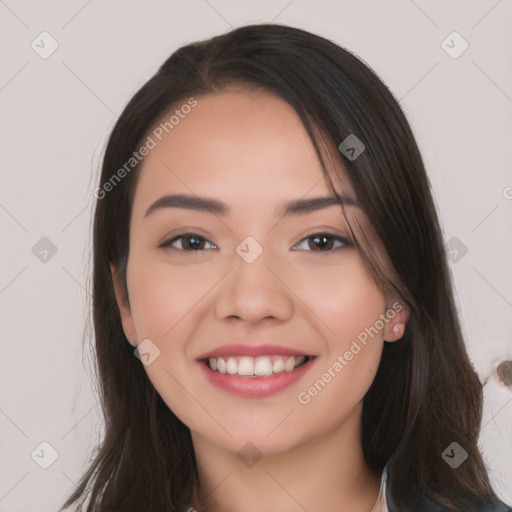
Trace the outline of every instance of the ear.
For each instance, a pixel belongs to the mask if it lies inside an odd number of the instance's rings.
[[[116,300],[120,313],[120,317],[125,335],[129,342],[134,347],[136,347],[137,337],[129,303],[123,296],[120,283],[119,283],[117,270],[114,264],[110,262],[110,267]]]
[[[384,327],[383,334],[384,341],[389,342],[394,342],[400,340],[404,335],[409,315],[409,310],[402,299],[397,295],[395,294],[387,298],[385,315],[388,320]]]

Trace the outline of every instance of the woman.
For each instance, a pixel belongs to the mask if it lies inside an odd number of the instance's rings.
[[[178,49],[127,105],[113,131],[106,150],[95,212],[93,307],[97,357],[106,436],[87,473],[64,507],[75,505],[86,511],[324,510],[349,511],[512,510],[496,498],[477,444],[482,412],[482,388],[467,355],[456,311],[442,235],[422,159],[407,121],[394,97],[372,70],[347,51],[325,39],[295,28],[277,25],[254,25]]]

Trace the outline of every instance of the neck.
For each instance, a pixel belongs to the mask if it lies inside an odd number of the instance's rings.
[[[380,486],[380,476],[371,472],[364,460],[360,439],[360,414],[351,417],[335,430],[310,440],[283,453],[265,454],[251,465],[244,465],[235,453],[224,449],[202,437],[196,432],[192,432],[199,477],[199,486],[195,491],[192,506],[199,512],[260,512],[264,510],[279,510],[283,512],[303,512],[307,510],[346,512],[353,511],[370,512],[378,497]]]

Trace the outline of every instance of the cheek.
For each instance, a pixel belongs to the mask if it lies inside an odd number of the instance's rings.
[[[303,292],[307,306],[312,310],[321,322],[327,339],[331,340],[332,348],[340,350],[367,329],[375,325],[385,307],[385,299],[364,265],[358,257],[354,257],[344,265],[323,269],[318,272],[304,276],[302,284]]]
[[[210,272],[209,277],[177,268],[158,261],[140,258],[136,255],[129,261],[127,275],[132,315],[139,341],[149,338],[158,348],[160,354],[151,364],[144,367],[149,379],[169,408],[183,421],[187,424],[203,414],[202,410],[191,405],[190,396],[187,391],[191,386],[188,382],[187,355],[187,341],[193,334],[201,313],[201,299],[211,286],[212,277]]]
[[[326,345],[325,355],[317,368],[306,381],[297,398],[309,418],[323,418],[327,424],[337,424],[345,418],[360,404],[373,381],[379,365],[383,346],[382,332],[374,329],[385,309],[385,299],[363,265],[354,263],[340,271],[335,281],[330,274],[330,285],[328,279],[316,281],[325,283],[322,293],[316,286],[315,291],[309,294],[313,311],[321,318],[322,322],[316,322],[322,330]]]
[[[128,268],[128,284],[130,292],[130,303],[136,330],[140,338],[150,338],[157,343],[165,340],[174,333],[176,326],[187,323],[188,318],[194,316],[196,309],[195,307],[201,300],[215,281],[210,271],[204,275],[200,272],[191,272],[156,261],[144,261],[140,259],[134,258]]]

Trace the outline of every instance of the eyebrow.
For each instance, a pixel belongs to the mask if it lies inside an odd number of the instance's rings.
[[[179,195],[167,195],[163,196],[153,203],[147,210],[144,216],[146,218],[155,211],[166,208],[180,208],[192,210],[209,212],[224,217],[229,215],[230,209],[226,204],[216,199],[189,195],[177,194]],[[277,210],[277,216],[296,215],[300,215],[305,214],[335,205],[339,205],[358,206],[358,203],[351,197],[342,195],[338,197],[332,196],[293,200],[285,203]]]

